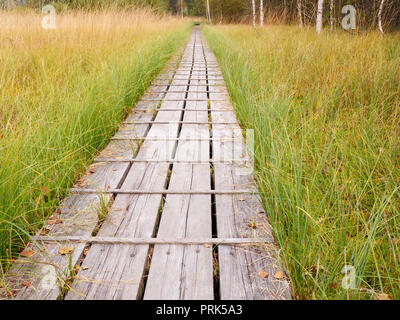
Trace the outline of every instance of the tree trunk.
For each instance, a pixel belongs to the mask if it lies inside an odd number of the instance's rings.
[[[316,21],[316,30],[318,34],[321,33],[322,28],[323,10],[324,0],[318,0],[317,18]]]
[[[302,11],[302,5],[301,0],[297,0],[297,7],[299,19],[299,25],[301,29],[303,26]]]
[[[264,24],[264,13],[263,4],[263,0],[260,0],[260,25],[263,26]]]
[[[256,24],[256,11],[255,4],[255,0],[252,0],[252,4],[253,20],[253,25],[255,28]]]
[[[335,21],[334,16],[334,0],[330,0],[330,22],[331,30],[335,29],[334,28],[334,19]]]
[[[181,0],[181,14],[182,20],[184,16],[183,9],[183,0]]]
[[[207,0],[207,10],[208,20],[211,25],[212,23],[210,11],[209,0]]]
[[[386,0],[381,0],[380,7],[379,5],[378,18],[378,26],[381,33],[384,34],[384,32],[382,24],[382,14],[383,8],[385,1]]]

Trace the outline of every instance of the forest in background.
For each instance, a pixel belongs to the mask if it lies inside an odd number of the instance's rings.
[[[323,2],[323,25],[338,27],[344,15],[341,11],[345,5],[352,5],[356,8],[357,16],[357,29],[372,29],[378,27],[378,16],[382,16],[382,24],[385,30],[394,30],[400,28],[400,0],[305,0],[49,0],[0,0],[3,7],[9,7],[17,5],[40,8],[46,4],[54,4],[58,9],[73,8],[99,8],[109,6],[123,7],[130,6],[149,6],[161,13],[172,13],[177,15],[207,17],[207,2],[209,6],[210,17],[211,23],[251,23],[253,18],[253,4],[257,15],[257,22],[261,18],[259,14],[261,5],[265,23],[274,24],[278,23],[312,25],[317,21],[318,3]]]

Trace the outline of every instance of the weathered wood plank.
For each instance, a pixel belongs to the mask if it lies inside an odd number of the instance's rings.
[[[143,283],[143,275],[146,266],[149,249],[149,245],[115,245],[93,244],[84,262],[85,268],[81,268],[66,299],[136,299],[140,296]],[[108,215],[99,232],[99,236],[111,236],[120,237],[129,236],[151,238],[154,232],[158,217],[158,213],[162,195],[118,195]],[[169,168],[168,163],[134,163],[121,189],[129,189],[133,188],[147,190],[151,188],[164,188]],[[176,142],[172,141],[145,141],[139,151],[137,159],[169,159],[173,153]],[[163,102],[154,121],[178,121],[181,116],[181,111],[169,112],[164,111],[172,108],[183,107],[183,102]],[[152,137],[162,136],[169,137],[177,137],[179,124],[171,125],[158,124],[152,126],[147,136]],[[176,85],[188,84],[188,80],[173,80],[169,89],[177,91]],[[165,98],[183,98],[184,94],[171,94],[167,93]],[[186,49],[184,56],[190,54]]]
[[[213,299],[213,279],[212,250],[211,246],[199,245],[189,245],[185,246],[179,245],[155,245],[144,296],[144,300],[157,299],[174,299],[178,300],[199,299]],[[157,237],[176,237],[181,238],[212,237],[211,206],[211,195],[167,195],[166,202],[162,215]],[[196,110],[197,112],[185,112],[180,136],[181,138],[192,137],[205,138],[209,136],[209,124],[190,124],[194,121],[203,122],[208,122],[207,93],[199,87],[189,87],[189,91],[185,110]],[[211,190],[210,164],[174,164],[172,171],[169,188],[173,190]],[[209,161],[209,141],[184,141],[179,141],[175,158],[183,161],[188,160]],[[206,74],[205,71],[192,71],[190,83],[206,84],[205,80],[200,82],[191,79],[204,78]],[[199,59],[203,56],[201,48],[195,46],[193,55],[195,59]],[[199,42],[199,33],[196,33],[195,43]],[[191,101],[196,99],[201,101]]]
[[[227,239],[219,238],[137,238],[105,237],[100,236],[90,237],[68,236],[47,237],[49,236],[33,236],[31,241],[46,242],[66,242],[70,241],[72,242],[93,243],[116,244],[179,244],[183,245],[188,244],[211,244],[222,245],[227,244],[231,245],[262,244],[268,243],[268,239],[238,238],[231,238]]]

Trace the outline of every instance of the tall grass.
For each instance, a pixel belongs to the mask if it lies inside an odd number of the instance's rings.
[[[261,29],[242,26],[205,27],[205,33],[220,62],[239,120],[244,127],[255,129],[256,141],[255,160],[256,174],[265,207],[274,229],[292,285],[294,297],[301,299],[400,299],[400,121],[400,50],[398,34],[383,36],[371,33],[354,36],[340,32],[328,33],[317,36],[313,30],[281,26],[271,26]],[[355,287],[342,286],[345,264],[355,268]]]
[[[123,118],[142,94],[151,81],[179,46],[183,44],[189,32],[189,24],[173,18],[159,16],[145,10],[108,11],[64,13],[56,17],[57,30],[42,30],[41,25],[42,16],[32,13],[0,12],[0,258],[2,262],[11,260],[28,233],[34,233],[63,197],[67,188],[71,186],[97,152],[105,146]]]

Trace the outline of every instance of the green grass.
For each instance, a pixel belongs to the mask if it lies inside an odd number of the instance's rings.
[[[400,50],[398,34],[382,36],[376,32],[353,36],[340,31],[316,35],[314,30],[285,26],[269,26],[262,29],[243,26],[206,26],[203,30],[220,63],[237,115],[243,127],[256,130],[255,169],[265,208],[273,227],[293,290],[294,297],[300,299],[400,299],[400,200]],[[342,286],[344,265],[354,266],[356,273],[356,289],[345,290]]]
[[[0,12],[0,257],[2,270],[6,269],[10,260],[17,254],[28,234],[35,233],[41,226],[44,220],[58,205],[68,189],[79,177],[98,151],[104,148],[122,120],[141,96],[152,80],[176,50],[185,43],[190,29],[190,24],[177,19],[157,16],[148,11],[138,10],[67,13],[57,16],[57,30],[41,30],[41,16],[34,13]]]

